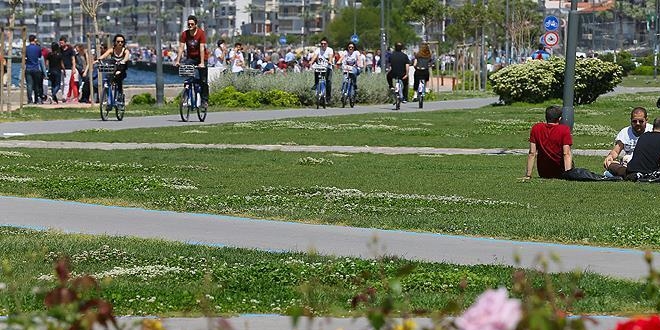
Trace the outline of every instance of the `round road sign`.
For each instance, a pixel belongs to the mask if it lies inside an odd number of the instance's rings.
[[[545,17],[544,22],[544,26],[547,32],[548,31],[554,31],[558,29],[560,25],[559,19],[555,16],[551,15]]]
[[[544,44],[548,47],[553,47],[557,45],[559,41],[559,35],[555,32],[549,31],[544,34],[543,39]]]

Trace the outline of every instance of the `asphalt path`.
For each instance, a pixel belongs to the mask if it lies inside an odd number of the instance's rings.
[[[0,197],[0,224],[39,229],[53,228],[65,232],[155,238],[221,247],[226,246],[275,251],[317,252],[326,255],[372,258],[382,255],[390,255],[412,260],[444,262],[468,265],[488,264],[499,265],[516,265],[514,255],[520,256],[522,268],[535,268],[537,256],[553,253],[560,257],[561,265],[552,265],[551,271],[582,270],[620,278],[638,280],[648,272],[643,256],[643,251],[626,249],[503,240],[484,237],[474,237],[326,225],[321,225],[205,214],[183,213],[98,205],[33,198]],[[376,237],[379,247],[375,252],[370,244]]]
[[[416,103],[403,104],[400,111],[393,110],[393,106],[388,104],[356,106],[355,108],[346,108],[330,107],[326,109],[295,109],[273,110],[245,111],[210,112],[203,123],[195,121],[196,116],[191,116],[191,122],[182,122],[178,114],[174,115],[131,117],[129,107],[123,121],[110,120],[105,122],[100,119],[91,119],[13,122],[0,123],[0,136],[7,137],[18,135],[24,135],[54,133],[64,133],[90,129],[101,129],[116,130],[137,128],[163,127],[189,125],[190,126],[255,121],[308,117],[320,117],[372,113],[413,112],[453,109],[471,109],[483,107],[497,102],[498,98],[493,97],[489,98],[481,98],[445,101],[426,102],[424,109],[419,109]]]

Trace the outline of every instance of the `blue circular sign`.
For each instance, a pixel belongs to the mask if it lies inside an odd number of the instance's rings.
[[[359,38],[357,34],[353,34],[355,35],[352,35],[350,39],[351,41],[352,42],[357,44],[359,42]]]
[[[554,31],[558,29],[560,25],[560,21],[559,20],[556,16],[550,15],[545,17],[544,22],[544,27],[546,31]]]
[[[287,39],[285,35],[281,35],[279,39],[279,43],[282,45],[285,45],[287,43]]]

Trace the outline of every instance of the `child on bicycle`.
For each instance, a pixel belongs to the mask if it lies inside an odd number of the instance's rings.
[[[125,37],[121,34],[115,34],[113,41],[113,47],[108,49],[105,53],[98,57],[97,62],[107,58],[113,60],[116,66],[116,71],[113,78],[113,82],[117,85],[117,89],[119,94],[116,98],[123,101],[123,81],[126,77],[127,63],[130,58],[130,51],[125,46]]]
[[[340,59],[341,66],[344,71],[349,70],[349,76],[351,79],[355,90],[357,91],[357,77],[360,73],[361,69],[360,64],[360,54],[353,42],[349,42],[346,47],[345,52]]]

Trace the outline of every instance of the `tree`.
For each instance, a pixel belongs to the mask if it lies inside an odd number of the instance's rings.
[[[97,17],[98,8],[103,4],[103,0],[80,0],[80,4],[83,12],[91,18],[94,28],[95,38],[95,42],[98,46],[98,37],[100,32]],[[96,49],[98,55],[98,48],[97,50]]]
[[[358,48],[363,49],[376,49],[380,47],[380,9],[363,2],[362,7],[357,9],[350,7],[343,8],[326,29],[329,38],[333,46],[342,48],[348,43],[353,32],[353,21],[354,9],[359,18],[356,22],[356,28],[359,39]],[[393,14],[386,17],[391,23],[388,38],[390,40],[399,41],[405,44],[415,42],[417,38],[413,30],[403,19],[402,14]],[[402,7],[401,10],[395,10],[398,12],[403,11]]]
[[[436,23],[442,20],[443,14],[445,12],[444,7],[441,3],[436,0],[412,0],[406,7],[404,16],[407,20],[414,21],[421,23],[423,28],[424,38],[425,42],[429,40],[428,34],[432,23]]]

